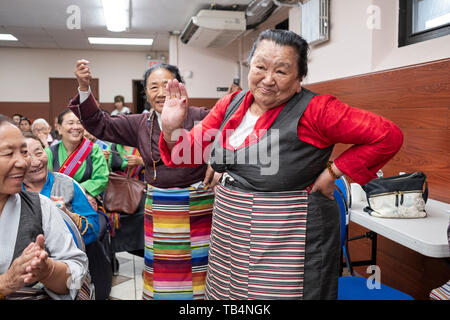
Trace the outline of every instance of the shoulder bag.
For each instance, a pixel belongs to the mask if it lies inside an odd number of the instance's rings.
[[[428,198],[428,188],[426,176],[422,171],[384,178],[378,178],[371,181],[362,187],[366,193],[368,205],[364,210],[373,216],[383,218],[421,218],[426,217],[425,205]]]
[[[130,172],[126,175],[121,175],[110,171],[107,187],[104,193],[104,204],[106,212],[116,212],[126,214],[134,214],[137,210],[143,195],[146,190],[146,186],[145,182],[135,179],[130,177]]]

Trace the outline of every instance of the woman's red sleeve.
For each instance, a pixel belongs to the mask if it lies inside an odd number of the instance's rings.
[[[376,177],[376,172],[386,164],[401,148],[403,141],[403,134],[397,125],[391,121],[379,115],[360,109],[352,107],[329,95],[318,95],[312,99],[304,114],[300,119],[298,129],[298,135],[301,140],[320,148],[324,148],[339,143],[353,145],[335,159],[335,165],[343,172],[359,184],[365,184]]]

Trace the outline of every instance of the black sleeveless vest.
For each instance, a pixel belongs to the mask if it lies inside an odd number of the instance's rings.
[[[76,182],[81,183],[91,178],[93,171],[92,156],[91,158],[92,149],[91,151],[85,160],[86,162],[86,166],[85,171],[81,180]],[[59,161],[58,151],[59,145],[63,142],[61,141],[61,142],[56,144],[52,146],[50,146],[50,149],[52,153],[53,159],[52,166],[53,164],[53,172],[58,172],[59,168],[60,169],[61,165]]]
[[[301,92],[293,96],[284,107],[270,127],[257,143],[233,151],[225,149],[219,145],[217,136],[211,151],[210,164],[216,172],[227,172],[234,180],[227,183],[244,190],[274,192],[279,191],[302,190],[311,185],[324,169],[334,146],[321,149],[302,141],[298,138],[297,129],[298,123],[312,98],[317,94],[303,88]],[[219,132],[221,132],[224,126],[241,104],[246,92],[242,92],[235,96],[227,110]]]
[[[25,191],[21,191],[19,194],[21,201],[21,208],[19,224],[16,241],[13,257],[12,261],[13,261],[22,254],[23,250],[32,242],[36,241],[36,237],[40,234],[44,234],[42,226],[42,214],[40,201],[39,194],[31,192]]]

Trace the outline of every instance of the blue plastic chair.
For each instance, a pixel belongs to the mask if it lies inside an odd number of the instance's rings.
[[[351,203],[351,197],[349,185],[344,177],[342,177],[336,181],[336,188],[334,192],[334,196],[338,203],[340,212],[341,232],[340,245],[345,262],[351,276],[340,277],[338,281],[338,300],[414,300],[411,296],[407,294],[383,284],[366,279],[366,278],[354,276],[349,256],[347,243],[348,217],[348,208]],[[371,285],[368,285],[368,280]]]

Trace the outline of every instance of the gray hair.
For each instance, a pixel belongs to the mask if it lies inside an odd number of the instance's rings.
[[[261,41],[266,40],[272,41],[279,45],[284,46],[289,46],[293,48],[297,51],[298,57],[297,56],[298,76],[301,78],[305,77],[308,71],[307,58],[308,58],[309,46],[306,40],[305,40],[299,35],[294,32],[286,30],[272,29],[268,29],[261,32],[257,39],[254,43],[249,55],[247,62],[250,64],[250,62],[258,46]]]
[[[47,128],[50,128],[50,126],[48,122],[44,119],[43,118],[39,118],[35,120],[34,120],[31,126],[31,130],[33,130],[35,127],[35,125],[40,123],[46,125]]]

